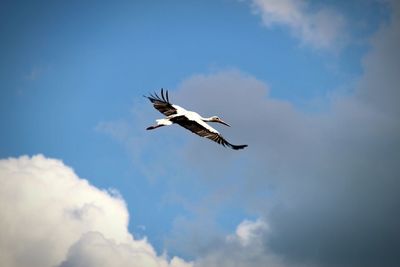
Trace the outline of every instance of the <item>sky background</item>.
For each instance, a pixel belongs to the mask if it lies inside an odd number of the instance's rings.
[[[97,1],[2,1],[0,9],[0,119],[2,127],[0,137],[0,266],[169,266],[173,267],[234,266],[322,266],[399,266],[400,232],[400,167],[398,163],[400,159],[400,53],[400,6],[397,1],[373,0],[331,1],[255,0],[177,1]],[[233,127],[215,126],[232,144],[249,144],[245,150],[234,151],[198,137],[177,126],[166,127],[149,132],[144,129],[162,117],[142,95],[168,88],[171,102],[206,116],[218,115]]]

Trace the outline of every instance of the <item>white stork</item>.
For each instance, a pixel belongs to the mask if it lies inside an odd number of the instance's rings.
[[[156,120],[157,124],[153,126],[148,127],[147,130],[152,130],[164,126],[171,125],[174,123],[178,124],[183,127],[200,136],[207,138],[220,144],[231,148],[237,150],[247,147],[247,145],[234,145],[225,140],[219,132],[207,124],[206,122],[217,122],[229,126],[229,125],[216,116],[205,118],[201,117],[197,112],[189,111],[177,105],[172,104],[169,102],[168,91],[166,90],[165,96],[162,88],[161,90],[161,98],[155,93],[154,95],[144,96],[149,99],[155,108],[166,116],[165,118]]]

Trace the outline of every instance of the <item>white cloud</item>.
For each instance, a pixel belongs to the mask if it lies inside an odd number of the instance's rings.
[[[274,25],[281,25],[289,27],[293,35],[300,39],[305,44],[307,44],[319,49],[339,49],[344,39],[346,22],[343,16],[331,8],[326,7],[315,10],[311,10],[310,3],[302,0],[253,0],[252,3],[255,12],[261,15],[264,26],[270,27]]]
[[[89,232],[84,234],[83,234],[79,241],[74,244],[69,251],[67,259],[60,264],[59,267],[107,267],[111,266],[116,267],[170,267],[189,267],[193,265],[186,262],[179,258],[174,257],[169,264],[165,256],[157,257],[153,250],[145,240],[126,243],[117,243],[112,239],[108,239],[98,232]]]
[[[228,240],[238,240],[242,246],[247,246],[251,243],[255,243],[255,240],[259,241],[260,237],[260,232],[263,231],[261,232],[267,231],[268,228],[266,223],[263,220],[259,219],[255,221],[253,221],[245,220],[239,224],[236,230],[236,232],[234,236],[228,236]]]
[[[226,266],[247,267],[270,266],[278,267],[281,266],[289,266],[284,264],[281,257],[270,251],[264,243],[265,236],[268,234],[268,228],[266,222],[260,218],[255,221],[245,220],[238,225],[235,233],[227,236],[224,242],[215,247],[204,256],[197,259],[194,266],[197,267],[209,267]]]
[[[61,161],[39,155],[30,158],[26,156],[0,160],[0,265],[11,267],[36,266],[46,267],[63,266],[134,266],[187,267],[192,265],[174,257],[170,262],[165,256],[158,256],[146,239],[135,240],[128,230],[128,214],[125,203],[117,194],[98,189],[76,175],[72,169],[64,165]]]

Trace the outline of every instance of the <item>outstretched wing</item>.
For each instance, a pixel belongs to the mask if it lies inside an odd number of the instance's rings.
[[[164,96],[164,91],[165,90],[161,89],[161,98],[157,93],[151,94],[149,95],[151,96],[144,96],[147,98],[152,102],[155,109],[156,109],[166,116],[169,116],[177,113],[176,107],[175,109],[169,101],[168,93],[167,89]]]
[[[247,145],[234,145],[230,143],[225,139],[215,130],[210,126],[207,127],[207,128],[202,125],[196,121],[188,119],[186,116],[177,116],[173,118],[172,117],[171,121],[178,124],[183,127],[200,136],[203,137],[207,138],[215,142],[224,146],[227,146],[233,149],[238,150],[247,147]]]

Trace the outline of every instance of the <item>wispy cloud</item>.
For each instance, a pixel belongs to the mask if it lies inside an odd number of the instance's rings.
[[[42,74],[44,70],[43,67],[36,66],[32,68],[29,73],[24,76],[24,78],[28,80],[33,81],[37,80]]]
[[[254,12],[262,17],[263,24],[267,27],[271,27],[276,25],[280,25],[289,28],[292,34],[296,37],[300,39],[303,44],[309,45],[317,49],[330,49],[337,50],[342,46],[345,35],[346,20],[343,16],[332,8],[328,7],[324,7],[316,9],[311,7],[310,2],[299,0],[253,0],[252,5]]]

